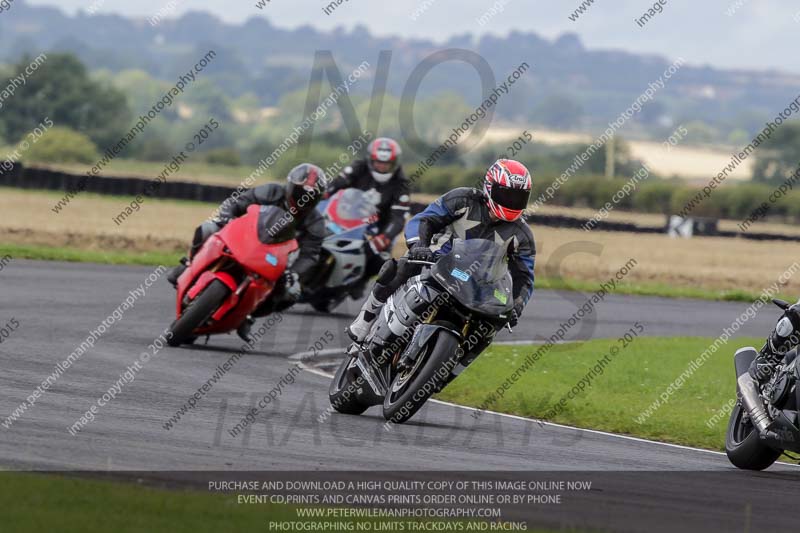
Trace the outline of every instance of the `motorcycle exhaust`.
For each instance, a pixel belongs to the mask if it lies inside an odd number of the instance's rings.
[[[737,383],[743,405],[747,411],[753,423],[762,435],[766,433],[772,421],[766,410],[758,392],[758,385],[752,376],[747,372],[739,376]]]
[[[738,349],[735,355],[735,364],[737,375],[737,387],[743,406],[749,415],[761,438],[770,438],[779,440],[779,436],[769,429],[773,421],[767,412],[759,392],[759,385],[749,372],[749,367],[758,354],[753,347]]]

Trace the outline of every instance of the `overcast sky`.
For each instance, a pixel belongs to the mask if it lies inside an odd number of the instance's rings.
[[[502,35],[513,29],[535,32],[550,39],[568,31],[578,33],[587,47],[621,49],[633,52],[658,53],[672,58],[681,56],[694,65],[705,64],[721,67],[765,69],[769,67],[800,74],[800,58],[797,53],[800,30],[800,2],[794,0],[668,0],[662,12],[641,28],[635,22],[652,3],[648,0],[597,0],[575,23],[568,18],[581,0],[375,0],[347,0],[328,16],[322,10],[331,0],[270,0],[263,10],[255,8],[256,0],[29,0],[30,4],[57,6],[72,13],[95,4],[100,6],[99,11],[148,17],[173,4],[174,17],[191,9],[208,11],[229,22],[240,22],[252,16],[266,16],[277,26],[292,27],[307,24],[323,29],[364,24],[375,34],[424,37],[440,41],[457,34],[490,32]],[[493,5],[503,6],[504,12],[495,16],[482,28],[476,21]],[[411,19],[414,10],[430,6],[416,21]],[[732,16],[727,10],[742,5]]]

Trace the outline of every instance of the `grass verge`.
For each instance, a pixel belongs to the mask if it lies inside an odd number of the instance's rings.
[[[4,473],[0,474],[0,501],[4,502],[3,521],[10,531],[22,533],[53,530],[78,533],[133,532],[156,532],[193,533],[227,531],[267,531],[268,520],[293,520],[294,514],[289,507],[269,506],[237,506],[236,497],[178,490],[170,491],[114,482],[89,480],[51,475]]]
[[[182,254],[169,252],[147,252],[137,253],[118,251],[85,250],[73,248],[26,245],[18,245],[0,244],[0,256],[9,255],[13,258],[20,259],[79,262],[121,265],[141,265],[148,266],[177,264]],[[673,298],[694,298],[698,299],[749,302],[755,301],[760,295],[740,290],[716,290],[699,287],[685,287],[656,283],[619,283],[612,293],[627,295],[654,296]],[[536,277],[536,289],[567,290],[571,291],[594,292],[600,289],[600,283],[558,278]],[[785,299],[793,301],[794,297],[787,295],[781,295]]]
[[[15,259],[24,259],[54,261],[81,262],[120,265],[138,265],[149,266],[164,265],[168,266],[176,264],[182,255],[178,253],[150,252],[136,253],[116,251],[85,250],[61,247],[14,245],[0,244],[0,256],[10,256]]]
[[[752,302],[759,298],[759,294],[741,290],[717,290],[700,287],[676,286],[663,283],[618,283],[612,294],[648,296],[656,296],[672,298],[690,298],[723,301],[729,301]],[[536,289],[566,290],[588,292],[594,293],[600,289],[600,283],[579,280],[555,278],[536,277]],[[783,294],[784,299],[794,300],[794,298]]]
[[[739,346],[760,345],[763,339],[739,338],[722,346],[701,366],[684,379],[684,384],[644,420],[640,418],[660,397],[715,340],[710,338],[668,338],[638,337],[624,349],[617,340],[608,339],[558,345],[535,362],[501,398],[487,407],[491,410],[580,427],[596,429],[655,440],[716,450],[724,449],[724,440],[728,419],[728,414],[718,415],[714,423],[709,423],[735,395],[733,354]],[[462,375],[439,394],[439,399],[480,408],[490,396],[539,346],[493,346],[470,366]],[[567,399],[563,410],[554,414],[551,409],[594,368],[598,360],[610,352],[613,345],[620,351],[574,399]]]

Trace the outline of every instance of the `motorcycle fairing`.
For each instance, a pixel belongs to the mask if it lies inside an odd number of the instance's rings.
[[[260,205],[248,207],[247,215],[233,220],[217,233],[206,240],[178,281],[177,315],[180,316],[185,305],[199,294],[216,278],[230,289],[230,297],[215,311],[209,326],[195,330],[198,335],[228,332],[236,329],[253,310],[269,297],[276,283],[298,250],[297,240],[265,244],[259,235],[259,226],[276,219],[284,210],[274,207],[269,211],[262,210]],[[235,261],[249,274],[239,282],[228,272],[215,270],[215,265],[225,258]]]
[[[413,365],[419,355],[424,349],[431,339],[441,331],[446,331],[455,336],[458,340],[460,345],[462,341],[462,335],[458,332],[451,328],[441,324],[432,323],[430,324],[421,324],[415,331],[410,341],[400,356],[398,362],[399,365]]]

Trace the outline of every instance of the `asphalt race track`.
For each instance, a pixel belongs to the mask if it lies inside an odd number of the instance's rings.
[[[155,477],[193,477],[187,471],[335,470],[340,471],[543,471],[618,472],[614,486],[579,500],[595,519],[621,530],[641,530],[637,520],[616,523],[613,518],[625,513],[662,513],[663,521],[649,522],[648,531],[673,530],[668,520],[680,515],[693,530],[712,512],[714,523],[734,531],[745,530],[753,514],[768,518],[761,526],[793,528],[795,519],[780,500],[796,492],[800,478],[795,467],[779,465],[762,474],[735,471],[724,455],[672,446],[487,414],[475,420],[467,409],[433,402],[407,424],[387,431],[377,408],[359,417],[336,415],[320,422],[318,417],[327,407],[328,379],[317,373],[299,369],[290,357],[315,345],[327,351],[345,345],[343,330],[357,307],[352,302],[333,315],[322,315],[300,305],[275,322],[255,349],[243,357],[168,431],[163,425],[243,344],[236,336],[212,338],[210,346],[160,350],[110,402],[96,410],[96,418],[74,436],[67,430],[106,392],[164,330],[174,316],[174,291],[162,277],[31,407],[8,428],[0,426],[0,463],[4,468],[46,470],[160,471]],[[14,261],[0,273],[0,326],[15,318],[19,325],[0,345],[0,423],[13,412],[52,371],[154,270],[149,267],[120,267],[78,264]],[[576,329],[580,338],[611,338],[625,332],[635,320],[643,321],[648,335],[719,335],[748,304],[608,295],[595,311],[595,319]],[[551,335],[588,296],[540,290],[513,335],[504,332],[502,340],[530,340]],[[234,437],[229,433],[252,406],[283,379],[281,394],[257,417],[257,422]],[[766,307],[740,330],[742,335],[765,336],[778,316],[777,308]],[[549,509],[541,520],[554,525],[567,523],[557,510]]]

